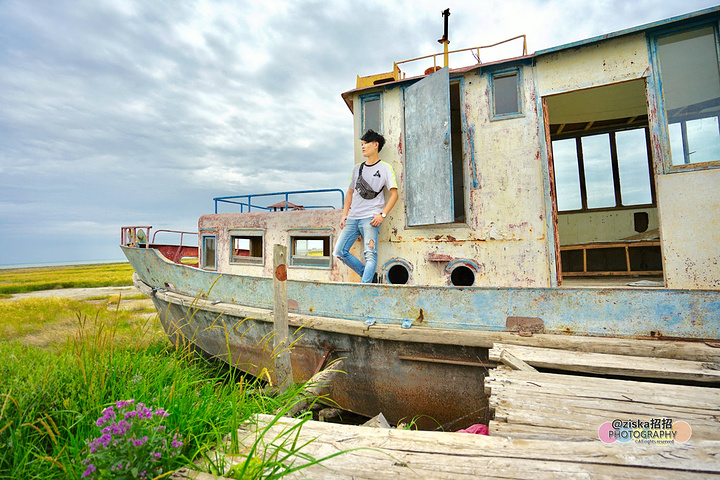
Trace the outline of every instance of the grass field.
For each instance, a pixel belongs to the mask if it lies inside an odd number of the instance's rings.
[[[117,478],[108,469],[127,464],[124,478],[167,478],[167,471],[200,461],[204,467],[194,467],[215,475],[224,474],[233,478],[280,478],[298,466],[287,467],[300,445],[293,444],[293,434],[275,440],[276,449],[238,451],[237,425],[257,413],[283,414],[300,398],[298,385],[281,395],[271,394],[259,380],[241,375],[220,361],[210,361],[191,350],[170,345],[147,300],[114,296],[81,301],[56,298],[0,299],[0,479],[50,479]],[[93,461],[98,470],[88,474],[90,467],[85,463],[92,455],[89,441],[102,435],[96,422],[115,402],[130,400],[159,408],[168,414],[161,427],[181,443],[179,457],[163,458],[163,471],[156,462],[151,473],[130,466],[130,462],[147,462],[147,456],[132,455],[113,447],[98,461],[97,451]],[[60,285],[71,281],[73,286],[104,286],[111,282],[127,282],[130,268],[125,265],[41,269],[51,278],[43,281],[43,271],[2,272],[4,285]],[[218,446],[242,460],[229,474],[221,458],[211,453]]]
[[[121,286],[132,285],[132,268],[129,263],[118,263],[116,264],[86,265],[55,267],[42,267],[0,270],[0,294],[9,294],[63,288],[86,287]]]

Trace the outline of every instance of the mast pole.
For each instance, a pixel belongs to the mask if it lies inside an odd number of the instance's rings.
[[[438,42],[444,45],[444,66],[447,67],[449,66],[449,59],[448,46],[450,42],[448,38],[448,18],[450,15],[450,9],[448,8],[441,13],[444,18],[444,33],[442,38]]]

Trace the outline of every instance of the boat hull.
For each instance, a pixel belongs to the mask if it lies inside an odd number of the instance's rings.
[[[437,287],[301,281],[293,280],[291,268],[286,282],[289,311],[300,314],[359,321],[374,320],[377,324],[394,325],[404,324],[460,331],[507,331],[513,318],[528,317],[540,320],[545,333],[642,338],[720,339],[720,291],[678,290],[659,288],[517,288]],[[121,247],[141,279],[154,288],[169,288],[192,296],[203,294],[207,299],[262,309],[273,309],[273,280],[269,278],[225,274],[172,263],[152,249]]]
[[[391,423],[412,422],[420,428],[453,430],[488,421],[487,399],[484,392],[484,378],[491,364],[488,360],[489,334],[506,337],[510,318],[533,317],[547,333],[613,335],[629,337],[660,336],[717,339],[720,305],[719,292],[606,289],[505,289],[418,287],[287,281],[293,380],[302,383],[337,359],[343,358],[342,372],[334,378],[329,398],[343,409],[370,417],[382,412]],[[165,329],[174,343],[186,342],[251,374],[275,382],[272,340],[274,329],[272,312],[273,292],[271,279],[218,273],[172,263],[152,249],[122,248],[137,273],[136,285],[153,299]],[[377,323],[368,327],[363,320],[370,318]],[[567,335],[545,335],[559,338]]]

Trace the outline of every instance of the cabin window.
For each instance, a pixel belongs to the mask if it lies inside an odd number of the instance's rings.
[[[291,236],[290,263],[291,266],[314,267],[331,268],[331,239],[330,235],[313,236],[303,236]]]
[[[671,163],[674,166],[720,161],[720,70],[718,62],[717,34],[715,25],[657,38],[657,52],[656,61],[659,68],[661,79],[662,100],[668,128]]]
[[[552,145],[558,208],[560,212],[637,206],[654,204],[654,193],[652,187],[649,148],[646,128],[642,128],[553,140]]]
[[[213,235],[214,236],[202,236],[202,243],[203,246],[202,251],[202,264],[203,268],[211,270],[217,270],[217,237]]]
[[[231,263],[252,264],[262,264],[264,261],[264,249],[263,247],[264,241],[262,233],[252,234],[245,232],[230,232],[230,245],[231,251],[230,253]]]
[[[509,72],[499,72],[491,75],[493,110],[493,117],[496,119],[511,116],[516,116],[522,113],[520,98],[520,83],[518,70],[514,70]]]
[[[363,135],[367,130],[371,129],[379,133],[382,132],[381,123],[381,99],[380,94],[370,95],[361,97],[362,107],[362,129]]]

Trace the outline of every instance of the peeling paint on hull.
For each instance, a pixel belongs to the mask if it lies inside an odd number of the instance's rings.
[[[373,285],[296,281],[289,279],[287,283],[288,298],[297,302],[297,313],[361,321],[370,318],[381,324],[401,324],[407,320],[417,320],[422,309],[423,326],[442,329],[504,331],[507,317],[535,317],[543,319],[546,333],[631,337],[662,337],[696,339],[720,339],[720,291],[652,289],[633,289],[430,287],[395,285]],[[257,308],[273,309],[272,279],[210,272],[169,262],[152,249],[122,248],[138,275],[150,286],[162,288],[169,281],[177,291],[193,296],[205,291],[208,299]]]

